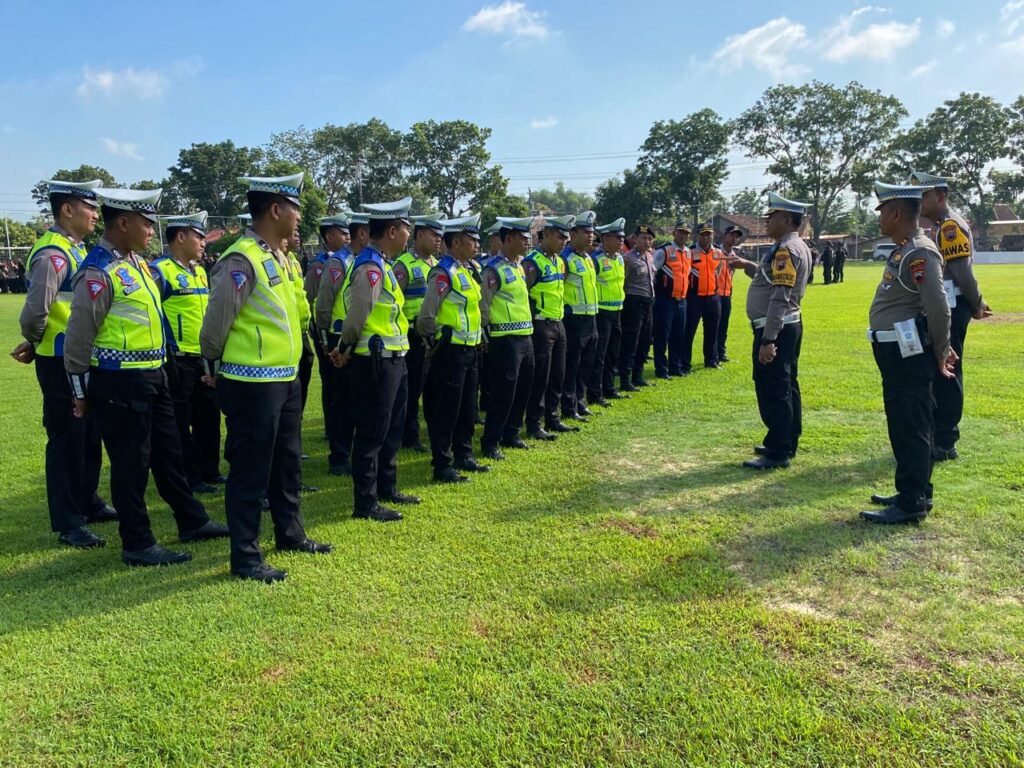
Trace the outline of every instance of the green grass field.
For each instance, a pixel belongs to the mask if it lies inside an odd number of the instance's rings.
[[[48,529],[42,471],[44,436],[34,372],[7,359],[0,367],[0,478],[0,765],[637,765],[1024,765],[1024,266],[979,267],[979,278],[997,318],[970,326],[967,360],[968,399],[958,462],[935,469],[936,511],[919,527],[871,528],[856,519],[871,492],[891,490],[893,466],[882,411],[880,381],[863,331],[879,265],[850,265],[846,284],[808,290],[801,371],[806,423],[801,454],[788,472],[755,475],[738,466],[763,435],[750,382],[750,334],[742,311],[747,280],[738,275],[730,348],[735,363],[657,386],[596,416],[582,433],[510,458],[457,491],[430,485],[428,458],[402,454],[399,484],[425,498],[399,525],[351,520],[351,482],[327,476],[318,397],[312,393],[306,422],[307,482],[322,488],[302,503],[310,535],[336,545],[328,558],[276,554],[266,530],[268,560],[291,571],[287,583],[266,587],[229,578],[225,541],[190,546],[195,561],[172,569],[125,569],[113,525],[95,526],[109,540],[106,549],[82,552],[58,548]],[[20,296],[0,296],[0,348],[15,346]],[[149,502],[159,541],[174,543],[173,521],[151,486]],[[211,497],[210,513],[223,520],[221,497]]]

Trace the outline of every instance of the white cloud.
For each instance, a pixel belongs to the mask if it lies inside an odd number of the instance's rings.
[[[909,76],[912,79],[923,76],[934,70],[937,65],[937,61],[933,59],[919,66],[912,70]]]
[[[936,25],[936,34],[939,39],[948,39],[953,35],[956,29],[955,23],[947,19],[940,19]]]
[[[530,121],[530,127],[535,130],[551,128],[558,125],[559,121],[557,117],[551,116],[543,118],[536,118]]]
[[[713,59],[723,72],[735,71],[748,66],[770,73],[775,81],[799,77],[807,72],[807,68],[790,61],[790,55],[807,46],[806,26],[780,17],[742,33],[729,36],[714,54]]]
[[[920,35],[920,19],[907,23],[894,21],[872,24],[857,30],[859,18],[867,14],[886,11],[872,6],[864,6],[843,17],[825,36],[820,46],[825,58],[840,63],[855,58],[863,58],[885,61],[892,59],[900,50],[917,40]]]
[[[507,0],[499,5],[485,6],[463,23],[462,29],[471,32],[481,32],[494,35],[510,35],[512,39],[528,38],[543,39],[549,34],[550,30],[544,20],[545,12],[528,10],[525,3]]]
[[[76,90],[78,96],[85,100],[102,97],[132,96],[148,100],[158,99],[163,96],[169,79],[157,70],[149,69],[137,69],[130,67],[119,70],[86,68],[83,71],[83,78]]]
[[[119,142],[113,139],[104,137],[101,140],[106,151],[112,156],[142,161],[144,159],[139,153],[137,144],[129,142]]]
[[[1000,21],[1004,32],[1007,37],[1011,36],[1018,32],[1024,24],[1024,0],[1016,0],[1006,3],[1002,8],[1000,14]],[[1002,43],[1000,47],[1011,52],[1024,52],[1024,36],[1019,36],[1018,38]]]

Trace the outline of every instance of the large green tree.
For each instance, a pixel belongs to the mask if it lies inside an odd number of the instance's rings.
[[[61,169],[48,178],[74,182],[82,182],[100,180],[103,186],[110,188],[118,186],[112,173],[101,167],[84,164],[73,170]],[[31,195],[43,212],[50,210],[46,180],[42,180],[33,187]]]
[[[850,187],[874,176],[881,164],[883,149],[888,146],[906,112],[900,100],[852,82],[844,87],[815,81],[800,86],[780,85],[770,88],[733,123],[735,139],[751,158],[767,158],[770,162],[766,172],[780,179],[779,187],[785,195],[811,203],[809,213],[815,239],[821,234],[840,195]]]
[[[595,196],[594,209],[600,223],[607,223],[624,216],[628,232],[637,225],[641,223],[665,226],[672,217],[652,219],[653,203],[651,197],[651,190],[639,172],[632,170],[626,170],[622,178],[614,177],[598,185]]]
[[[485,147],[492,130],[465,120],[439,121],[430,120],[413,124],[404,141],[411,177],[448,217],[453,217],[467,210],[474,199],[500,183],[501,166],[488,166],[491,156]]]
[[[585,193],[567,188],[564,182],[558,180],[554,190],[547,189],[531,190],[529,198],[535,208],[542,209],[561,215],[578,213],[582,211],[593,209],[595,202],[594,197]]]
[[[328,124],[313,130],[302,127],[272,135],[268,150],[272,156],[291,161],[305,170],[325,193],[328,210],[333,213],[348,209],[356,209],[360,203],[395,199],[408,187],[404,175],[406,153],[402,133],[391,128],[384,121],[374,118],[365,123],[354,123],[343,126]]]
[[[192,144],[190,148],[180,150],[177,163],[169,169],[169,182],[173,187],[182,205],[199,210],[206,210],[211,216],[224,217],[234,216],[246,208],[245,185],[238,181],[238,177],[256,173],[264,160],[264,152],[259,148],[237,147],[230,139],[214,144],[206,143]]]
[[[759,216],[764,212],[765,202],[762,198],[762,194],[758,190],[750,188],[745,188],[730,197],[726,204],[727,211],[734,213],[755,217]]]
[[[951,196],[955,205],[966,207],[980,234],[979,245],[988,246],[987,226],[992,216],[991,205],[993,201],[988,181],[988,168],[993,161],[1004,157],[1011,151],[1007,141],[1013,114],[991,97],[976,93],[961,93],[957,98],[946,101],[925,118],[919,120],[892,143],[891,174],[905,176],[915,168],[951,178]]]
[[[709,209],[712,203],[720,199],[718,189],[728,175],[726,157],[731,129],[713,110],[705,108],[680,120],[657,121],[651,128],[649,135],[642,146],[637,171],[647,187],[653,214],[662,218],[671,218],[688,214],[696,225],[698,217]]]

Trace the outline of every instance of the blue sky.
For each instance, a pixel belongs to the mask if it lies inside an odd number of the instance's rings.
[[[421,119],[468,119],[494,129],[489,148],[519,194],[563,179],[569,186],[590,191],[604,178],[631,166],[653,120],[679,118],[704,106],[734,118],[773,83],[819,79],[843,84],[853,79],[901,98],[915,118],[963,90],[981,91],[1008,103],[1024,91],[1024,1],[865,4],[850,2],[752,4],[724,0],[698,5],[677,0],[595,1],[585,5],[554,0],[355,3],[308,2],[223,4],[186,1],[168,5],[111,1],[101,4],[0,2],[5,29],[0,59],[0,209],[24,219],[33,208],[28,192],[34,183],[59,168],[88,163],[107,167],[121,182],[163,177],[182,146],[230,138],[238,144],[262,145],[279,129],[381,118],[400,130]],[[724,194],[763,183],[762,165],[735,154]]]

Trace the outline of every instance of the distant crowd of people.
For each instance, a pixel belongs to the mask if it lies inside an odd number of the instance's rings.
[[[834,248],[832,242],[826,242],[822,251],[816,244],[811,249],[812,261],[808,283],[814,283],[815,269],[819,264],[823,271],[824,285],[843,282],[845,263],[848,255],[845,245],[840,241]]]
[[[0,261],[0,293],[17,294],[23,294],[27,291],[25,277],[25,266],[23,260],[5,259]]]

